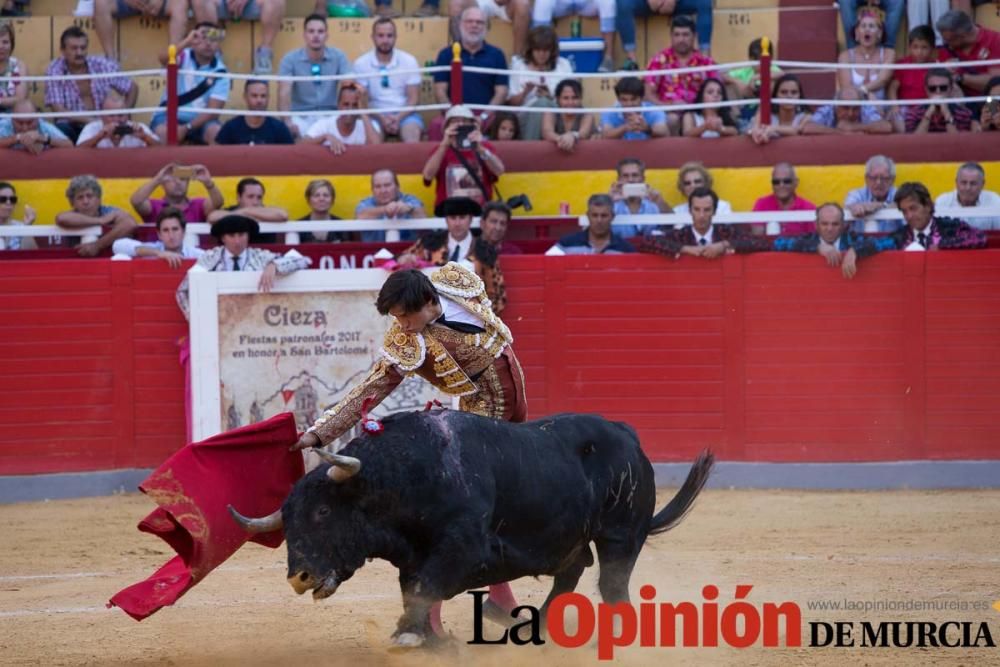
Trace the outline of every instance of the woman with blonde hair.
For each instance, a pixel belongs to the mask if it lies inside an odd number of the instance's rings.
[[[340,220],[341,218],[330,212],[334,204],[336,195],[334,185],[327,179],[316,179],[309,182],[305,191],[305,198],[310,208],[310,212],[298,220],[305,221],[313,220],[317,221]],[[339,242],[356,240],[353,232],[331,232],[317,231],[315,232],[300,232],[300,239],[301,243],[320,242]]]
[[[713,189],[713,178],[703,163],[696,161],[691,161],[684,164],[679,168],[676,185],[677,189],[683,197],[684,202],[674,207],[674,213],[688,213],[689,209],[687,200],[690,193],[699,188],[706,188]],[[719,199],[715,214],[732,213],[732,208],[728,201]]]

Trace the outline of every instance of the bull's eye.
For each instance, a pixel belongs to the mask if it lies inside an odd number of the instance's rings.
[[[319,520],[324,519],[329,516],[331,511],[329,507],[324,504],[316,509],[315,514],[316,519]]]

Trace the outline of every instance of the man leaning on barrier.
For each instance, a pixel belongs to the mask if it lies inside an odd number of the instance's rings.
[[[857,260],[874,255],[879,252],[896,249],[896,242],[890,237],[869,237],[851,232],[846,225],[844,211],[839,204],[829,202],[821,205],[816,211],[816,232],[800,235],[780,236],[773,241],[773,250],[781,252],[816,253],[823,257],[829,266],[840,267],[844,278],[852,279],[857,273]]]
[[[719,201],[716,192],[707,188],[698,188],[689,195],[688,201],[692,224],[679,229],[666,230],[663,235],[646,237],[640,251],[670,256],[677,260],[682,254],[709,259],[717,259],[729,254],[766,251],[770,249],[770,244],[766,238],[751,233],[749,224],[714,224],[713,219]]]
[[[984,248],[986,244],[986,236],[984,232],[971,226],[965,222],[954,218],[934,216],[934,203],[926,187],[919,182],[908,182],[901,185],[895,194],[894,200],[898,208],[903,215],[906,225],[892,234],[891,237],[899,249],[931,251],[949,249],[971,249]]]
[[[58,214],[55,220],[56,224],[67,229],[78,229],[96,226],[102,227],[102,234],[96,241],[81,243],[77,246],[77,253],[83,257],[93,257],[110,247],[118,239],[131,235],[137,227],[136,221],[129,215],[120,209],[102,204],[102,189],[97,179],[90,175],[83,175],[72,178],[65,193],[72,209]],[[71,245],[77,242],[77,238],[70,238]]]
[[[6,148],[25,151],[35,156],[51,148],[73,148],[73,142],[56,126],[42,119],[34,118],[9,118],[0,116],[0,148]],[[31,100],[20,100],[11,108],[14,114],[32,114],[38,111]]]

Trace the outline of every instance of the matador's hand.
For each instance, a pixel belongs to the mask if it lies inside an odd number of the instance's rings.
[[[290,451],[296,451],[314,447],[322,446],[320,439],[312,432],[305,432],[300,438],[290,449]]]

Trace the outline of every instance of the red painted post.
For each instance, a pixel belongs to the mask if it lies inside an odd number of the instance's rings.
[[[177,79],[178,74],[177,57],[177,49],[175,45],[171,44],[168,48],[168,57],[166,82],[167,88],[167,143],[172,146],[176,146],[178,142],[177,131],[178,133],[178,124],[177,120],[178,114]]]
[[[450,100],[453,105],[461,104],[463,99],[462,82],[462,76],[461,45],[458,41],[452,44],[453,58],[451,63],[450,80]]]
[[[759,94],[760,96],[760,123],[762,127],[767,127],[771,121],[771,73],[770,71],[772,58],[770,40],[766,36],[761,39],[762,51],[760,62],[760,69],[759,73],[761,82]]]

